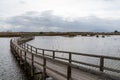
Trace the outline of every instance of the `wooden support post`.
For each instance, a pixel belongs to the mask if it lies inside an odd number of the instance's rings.
[[[55,59],[55,51],[53,51],[53,59]]]
[[[72,66],[68,65],[67,72],[67,80],[71,80],[71,67]],[[70,52],[69,54],[69,63],[71,63],[72,58],[72,54]]]
[[[46,59],[47,58],[43,57],[43,80],[46,80]]]
[[[104,69],[104,57],[100,57],[100,71],[102,71],[103,73]]]
[[[32,57],[31,62],[32,65],[31,68],[32,66],[31,71],[31,75],[33,79],[34,75],[34,54],[31,54],[31,59]]]

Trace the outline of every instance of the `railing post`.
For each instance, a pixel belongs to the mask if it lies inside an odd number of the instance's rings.
[[[43,57],[43,80],[46,80],[46,59],[47,58]]]
[[[10,48],[12,48],[12,38],[10,41]]]
[[[23,61],[22,56],[23,51],[21,49],[20,52],[20,64],[22,64],[22,59]]]
[[[19,44],[19,38],[17,41],[17,44]]]
[[[31,67],[31,75],[33,79],[34,75],[34,54],[31,54],[31,59],[32,57],[31,62],[32,66]]]
[[[21,45],[22,49],[23,47],[23,42]]]
[[[104,57],[100,57],[100,71],[102,71],[103,73],[104,69]]]
[[[72,66],[68,65],[67,72],[67,80],[71,80],[71,67]],[[70,52],[69,54],[69,63],[71,63],[72,58],[72,54]]]
[[[17,52],[18,48],[15,46],[15,51],[17,55],[18,53]]]
[[[22,61],[22,50],[20,50],[20,61]]]
[[[16,46],[13,45],[14,56],[15,54],[16,56]]]
[[[53,51],[53,59],[55,59],[55,51]]]
[[[17,46],[16,48],[16,52],[19,57],[19,50]]]
[[[37,53],[37,47],[36,49],[36,55]]]
[[[42,50],[42,54],[44,57],[44,50]]]
[[[24,42],[24,49],[26,49],[26,44]]]
[[[10,41],[10,49],[12,52],[12,46],[13,48],[12,42],[12,38]]]
[[[21,64],[21,50],[18,48],[17,47],[18,51],[18,56],[19,64]]]
[[[31,53],[32,51],[32,46],[30,46],[31,48]]]
[[[26,65],[26,50],[24,53],[25,63]]]
[[[27,46],[27,51],[29,51],[28,48],[28,43]]]
[[[26,71],[27,69],[27,64],[26,66],[27,61],[26,54],[26,50],[24,53],[24,57],[25,61],[24,62],[24,67]]]
[[[23,47],[25,50],[25,43],[23,43]]]

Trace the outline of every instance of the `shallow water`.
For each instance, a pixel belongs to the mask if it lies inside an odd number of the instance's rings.
[[[16,61],[16,60],[12,54],[11,55],[10,49],[10,45],[9,47],[10,43],[9,40],[10,42],[10,38],[0,38],[0,80],[27,80],[27,78],[23,73],[23,72],[20,68]]]

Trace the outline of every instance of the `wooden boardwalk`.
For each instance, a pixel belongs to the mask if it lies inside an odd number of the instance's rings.
[[[14,55],[17,56],[20,63],[25,64],[27,63],[31,65],[31,76],[35,77],[36,74],[42,74],[42,79],[45,80],[46,80],[46,77],[49,76],[53,78],[53,80],[120,80],[120,78],[103,72],[105,71],[103,70],[107,70],[113,72],[120,73],[120,70],[109,68],[104,66],[104,59],[108,59],[113,60],[120,61],[120,58],[118,57],[112,57],[106,56],[94,55],[78,53],[73,52],[59,51],[43,49],[37,48],[31,45],[24,43],[27,41],[32,39],[28,38],[30,39],[25,38],[27,39],[13,40],[11,40],[11,50]],[[99,58],[100,60],[100,65],[97,65],[83,62],[72,60],[72,56],[74,55],[78,55],[87,56],[95,58]],[[68,58],[58,57],[57,54],[59,53],[63,53],[68,55]],[[92,67],[98,68],[98,70],[94,70],[94,69],[87,68],[77,65],[78,64],[80,64]],[[51,53],[51,55],[45,54],[47,53]],[[35,69],[39,69],[37,73]],[[75,63],[77,63],[76,64],[72,64]]]

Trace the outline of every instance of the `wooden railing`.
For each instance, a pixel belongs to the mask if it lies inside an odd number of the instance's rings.
[[[53,50],[45,49],[37,48],[29,44],[24,43],[20,45],[19,45],[15,43],[13,43],[15,42],[11,40],[11,48],[18,52],[19,55],[22,59],[22,55],[23,56],[26,63],[26,59],[27,59],[31,60],[31,64],[33,68],[35,63],[40,65],[43,66],[43,72],[44,80],[45,80],[46,72],[46,68],[54,72],[67,78],[67,80],[71,80],[72,79],[71,76],[71,68],[79,68],[80,66],[76,64],[79,64],[80,64],[92,67],[98,68],[100,73],[100,74],[104,74],[108,76],[110,76],[103,72],[105,71],[105,70],[113,72],[120,73],[120,70],[107,67],[104,66],[105,62],[104,64],[105,60],[104,62],[105,59],[118,61],[118,62],[120,61],[120,57],[116,57],[106,56],[100,55],[86,54],[74,52],[63,51]],[[54,61],[59,62],[68,66],[67,69],[67,75],[65,75],[61,73],[46,66],[46,60],[49,60],[47,59]],[[80,61],[77,61],[72,58],[74,56],[72,55],[77,55],[90,57],[99,59],[99,65],[88,63]],[[42,57],[43,59],[43,64],[37,63],[39,62],[34,61],[34,56]],[[56,56],[56,54],[58,54],[59,53],[63,53],[68,55],[68,58],[65,58]],[[26,56],[26,55],[28,52],[31,53],[31,58],[27,57]],[[46,51],[51,53],[52,51],[52,55],[45,54]],[[33,72],[33,76],[34,74],[34,70],[32,70]],[[93,71],[93,70],[94,69],[90,70]],[[74,62],[75,64],[73,64]]]
[[[40,54],[44,55],[44,52],[47,51],[52,52],[53,55],[52,56],[50,55],[45,55],[51,57],[54,59],[60,59],[68,61],[69,63],[73,63],[72,62],[81,64],[94,67],[98,68],[100,69],[98,70],[103,72],[105,70],[111,71],[115,72],[120,73],[120,70],[112,69],[113,68],[108,68],[104,66],[104,60],[107,59],[112,60],[116,60],[120,61],[120,57],[116,57],[106,56],[101,55],[87,54],[80,53],[74,52],[63,51],[53,50],[45,49],[37,48],[29,44],[27,44],[25,43],[20,46],[23,48],[28,50],[26,51],[30,51],[35,54]],[[91,57],[95,58],[99,58],[100,59],[99,64],[100,65],[90,64],[83,62],[72,60],[72,55],[78,55]],[[68,54],[69,56],[69,58],[68,59],[60,57],[57,57],[55,56],[56,52],[65,53],[63,54]],[[42,50],[42,53],[38,52],[38,50]]]

